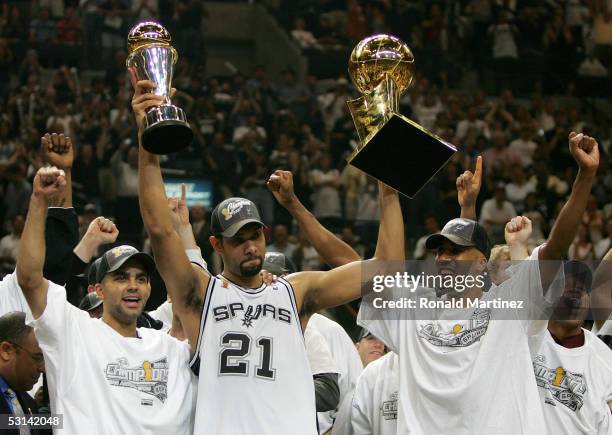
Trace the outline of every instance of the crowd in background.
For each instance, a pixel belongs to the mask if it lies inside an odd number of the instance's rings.
[[[376,183],[346,163],[346,158],[357,144],[356,132],[345,101],[358,95],[341,69],[333,79],[310,74],[302,81],[289,65],[280,78],[271,78],[263,65],[228,77],[211,77],[206,73],[203,27],[206,12],[200,1],[49,1],[4,3],[0,10],[0,159],[0,259],[6,271],[12,271],[31,190],[30,181],[39,165],[40,137],[47,131],[70,135],[77,152],[73,170],[74,201],[84,230],[96,215],[113,216],[121,232],[120,240],[141,247],[146,244],[138,207],[136,130],[129,105],[132,93],[125,66],[125,36],[131,24],[143,19],[159,19],[169,28],[181,56],[175,71],[176,104],[184,109],[197,137],[190,149],[167,157],[162,166],[213,181],[216,201],[231,196],[245,196],[256,203],[266,224],[271,248],[285,253],[302,271],[325,268],[285,210],[277,204],[264,184],[275,168],[293,171],[296,194],[321,222],[367,257],[375,246],[378,215]],[[425,258],[422,235],[438,232],[447,220],[459,214],[454,180],[465,170],[473,170],[477,154],[484,156],[484,183],[478,206],[479,217],[495,244],[503,241],[503,224],[519,213],[533,220],[532,246],[544,240],[570,188],[576,169],[568,149],[567,135],[572,130],[597,137],[603,154],[598,176],[581,229],[567,256],[577,259],[599,259],[612,245],[612,182],[610,113],[600,100],[584,98],[584,77],[600,81],[610,64],[612,3],[601,0],[535,1],[354,1],[322,0],[265,3],[307,51],[348,47],[372,32],[392,32],[408,42],[418,62],[416,84],[401,98],[401,112],[458,147],[459,151],[413,200],[404,202],[410,258]],[[208,240],[208,210],[196,205],[191,211],[194,232],[208,262],[215,266]],[[466,72],[493,80],[494,87],[476,91],[462,86]],[[542,67],[545,79],[530,81],[529,93],[510,73],[517,72],[521,82],[529,81],[521,74],[535,65]],[[424,151],[417,144],[405,144],[414,149],[414,160]]]

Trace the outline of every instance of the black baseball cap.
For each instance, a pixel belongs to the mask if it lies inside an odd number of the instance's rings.
[[[441,246],[445,240],[447,240],[457,245],[467,247],[474,247],[483,253],[487,259],[489,259],[491,250],[491,244],[484,228],[475,221],[469,219],[457,218],[448,222],[439,234],[435,234],[428,237],[426,241],[426,248],[430,250],[434,250]]]
[[[94,285],[100,282],[97,279],[97,271],[100,264],[102,260],[102,258],[97,258],[89,267],[89,269],[87,277],[87,281],[88,285]]]
[[[230,238],[236,235],[242,227],[250,223],[256,223],[264,227],[257,208],[253,202],[245,198],[233,197],[225,200],[218,204],[212,212],[211,219],[211,233],[217,237],[221,236]]]
[[[136,259],[141,262],[148,274],[151,275],[156,269],[153,258],[147,254],[139,251],[134,247],[127,245],[123,245],[107,250],[100,259],[100,263],[97,268],[96,277],[96,282],[101,283],[105,275],[120,269],[125,262],[131,259]]]
[[[104,302],[95,292],[91,292],[84,296],[79,305],[79,309],[86,311],[90,311],[100,306]]]

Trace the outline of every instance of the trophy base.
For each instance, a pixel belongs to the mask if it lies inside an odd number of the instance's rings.
[[[371,135],[363,146],[355,151],[349,159],[349,163],[408,197],[412,199],[445,164],[457,150],[453,145],[446,142],[429,132],[416,123],[401,115],[394,113],[391,117],[375,134]]]
[[[180,151],[188,146],[192,143],[194,135],[187,121],[183,110],[175,106],[169,105],[162,105],[151,109],[146,115],[145,121],[146,127],[142,136],[142,143],[144,148],[151,153],[161,155],[171,154]]]

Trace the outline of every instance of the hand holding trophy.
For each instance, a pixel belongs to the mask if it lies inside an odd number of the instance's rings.
[[[189,145],[193,139],[193,133],[187,121],[184,111],[171,103],[171,84],[175,65],[178,58],[177,52],[170,44],[171,38],[167,30],[157,22],[141,22],[131,29],[127,37],[128,53],[126,64],[135,82],[146,80],[154,82],[157,86],[150,91],[156,95],[164,97],[164,103],[148,109],[144,122],[145,127],[142,136],[143,147],[148,151],[154,154],[170,154],[181,150]]]
[[[347,102],[360,139],[360,145],[349,158],[349,163],[403,194],[411,198],[438,172],[457,150],[453,145],[444,141],[411,120],[399,114],[399,101],[401,94],[409,88],[414,76],[414,56],[406,44],[394,36],[380,34],[366,38],[359,42],[352,52],[349,63],[349,74],[354,85],[364,96]]]

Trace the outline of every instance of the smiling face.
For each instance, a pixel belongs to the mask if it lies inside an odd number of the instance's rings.
[[[368,365],[369,363],[378,359],[383,356],[386,352],[385,346],[383,342],[376,337],[370,334],[362,339],[355,344],[364,367]]]
[[[481,274],[484,270],[486,266],[486,258],[483,253],[473,246],[462,246],[454,243],[449,240],[444,240],[440,246],[436,249],[436,259],[437,273],[442,276],[466,276],[470,275],[475,276]],[[440,290],[453,292],[454,290],[445,288]]]
[[[126,325],[131,325],[135,324],[137,319],[142,313],[151,291],[150,280],[145,268],[139,261],[134,259],[126,261],[117,271],[108,273],[102,280],[101,284],[96,284],[96,290],[98,294],[103,300],[103,313],[111,317],[121,324]]]
[[[211,235],[210,241],[217,253],[223,258],[224,268],[232,274],[241,277],[251,277],[257,275],[261,270],[265,253],[265,239],[262,226],[257,223],[250,223],[241,228],[234,237],[229,238],[223,237],[222,239]]]

